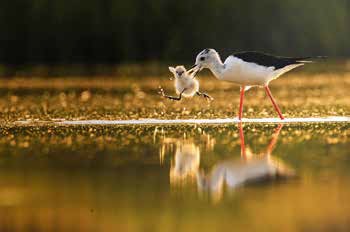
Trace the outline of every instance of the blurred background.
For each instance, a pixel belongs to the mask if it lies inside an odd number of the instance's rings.
[[[226,231],[230,230],[241,231],[350,231],[350,59],[350,0],[77,0],[2,0],[0,8],[0,232],[25,231]],[[236,118],[239,104],[239,87],[216,79],[208,72],[201,72],[198,76],[201,92],[206,92],[216,100],[208,101],[198,96],[174,102],[164,98],[158,93],[161,86],[168,95],[175,95],[174,84],[167,65],[192,65],[198,52],[207,47],[215,48],[224,58],[234,52],[252,50],[287,56],[305,56],[322,55],[330,57],[305,66],[273,82],[271,90],[285,117],[301,122],[283,126],[272,124],[246,124],[240,129],[236,124],[194,125],[107,125],[109,121],[149,119],[219,119]],[[245,94],[243,117],[267,119],[278,117],[263,89],[253,88]],[[341,123],[301,123],[309,118],[340,117]],[[233,186],[235,171],[239,180],[258,172],[251,185]],[[278,165],[277,173],[261,176],[257,170],[275,170]],[[78,121],[81,125],[69,125]]]
[[[12,76],[35,75],[45,76],[118,74],[118,67],[131,64],[156,65],[162,63],[192,63],[197,52],[206,47],[214,47],[225,57],[234,51],[257,50],[280,55],[293,56],[316,55],[326,55],[334,58],[343,59],[350,56],[350,48],[348,40],[350,36],[350,0],[283,0],[215,0],[150,0],[146,1],[134,0],[123,1],[119,0],[13,0],[1,2],[0,15],[0,75],[8,77]]]

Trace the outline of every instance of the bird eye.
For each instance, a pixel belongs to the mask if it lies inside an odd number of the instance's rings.
[[[205,57],[200,57],[200,61],[204,61],[205,59]]]

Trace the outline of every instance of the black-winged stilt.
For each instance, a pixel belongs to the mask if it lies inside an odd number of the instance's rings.
[[[303,65],[313,58],[322,58],[320,57],[285,57],[275,56],[258,52],[244,52],[236,53],[228,57],[223,64],[218,53],[213,49],[205,49],[197,55],[195,65],[188,71],[196,73],[205,68],[210,69],[217,79],[232,82],[241,86],[240,97],[239,113],[238,117],[240,121],[242,118],[244,92],[253,86],[263,86],[281,120],[284,119],[280,109],[274,99],[269,88],[269,82],[279,77],[285,73],[295,68]]]

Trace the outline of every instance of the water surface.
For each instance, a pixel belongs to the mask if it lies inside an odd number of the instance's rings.
[[[148,125],[141,126],[93,125],[60,126],[54,125],[10,125],[2,127],[0,142],[0,231],[6,231],[113,231],[216,231],[220,230],[253,231],[348,231],[350,227],[350,162],[349,123],[248,124],[240,126],[236,124],[220,125]]]

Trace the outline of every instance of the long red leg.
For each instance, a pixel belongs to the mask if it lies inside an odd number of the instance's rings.
[[[241,86],[240,98],[239,113],[238,117],[240,121],[242,119],[243,109],[243,102],[244,98],[245,86]]]
[[[272,152],[277,142],[280,132],[283,127],[283,124],[279,124],[279,125],[276,129],[269,144],[267,148],[267,153],[269,156]]]
[[[241,157],[244,159],[246,159],[246,154],[245,145],[244,134],[242,122],[240,122],[238,126],[239,128],[240,141],[241,145]]]
[[[275,101],[268,86],[265,86],[265,89],[267,94],[271,100],[272,103],[280,118],[281,119],[283,120],[284,118],[281,112],[281,111]]]

